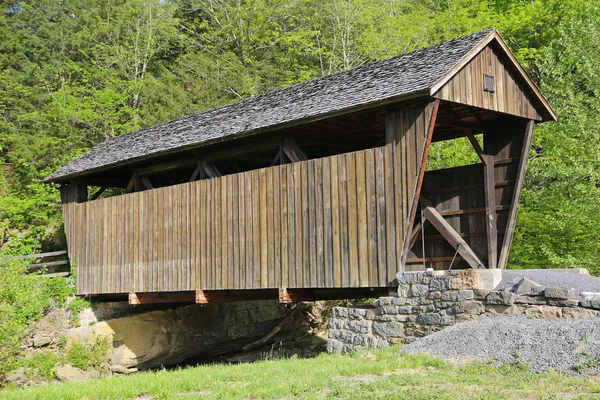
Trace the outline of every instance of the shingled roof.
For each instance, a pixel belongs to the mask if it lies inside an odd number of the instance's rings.
[[[88,152],[47,177],[44,182],[61,182],[73,177],[128,164],[144,159],[195,147],[261,131],[271,130],[324,117],[334,113],[348,112],[358,107],[376,106],[384,102],[420,94],[431,95],[430,90],[470,52],[496,31],[485,30],[422,49],[324,77],[315,79],[265,93],[177,120],[157,125],[107,140],[93,148]]]

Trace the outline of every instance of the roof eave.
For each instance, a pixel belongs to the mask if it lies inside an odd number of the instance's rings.
[[[80,179],[86,176],[134,164],[138,162],[180,152],[187,151],[212,145],[253,135],[292,127],[314,122],[338,116],[350,114],[355,112],[388,105],[404,101],[430,97],[430,89],[422,90],[360,105],[332,112],[261,128],[256,129],[229,136],[222,137],[198,143],[166,150],[102,166],[68,174],[52,178],[48,177],[43,180],[43,183],[51,184],[49,183],[63,184],[70,183],[70,181]]]

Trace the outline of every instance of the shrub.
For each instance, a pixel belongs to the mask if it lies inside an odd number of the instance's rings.
[[[37,320],[43,315],[44,309],[50,305],[50,299],[44,295],[44,287],[38,276],[27,274],[26,263],[18,261],[0,263],[0,382],[4,379],[7,374],[15,365],[19,351],[22,338],[29,324]]]

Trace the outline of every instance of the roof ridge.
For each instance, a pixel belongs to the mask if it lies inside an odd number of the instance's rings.
[[[57,181],[95,171],[132,163],[143,158],[155,156],[185,148],[197,147],[205,143],[254,131],[269,129],[296,121],[303,121],[350,109],[429,90],[443,76],[495,29],[486,29],[391,57],[366,63],[354,68],[315,78],[255,95],[173,120],[163,122],[110,138],[95,146],[83,155],[49,175],[44,182]]]

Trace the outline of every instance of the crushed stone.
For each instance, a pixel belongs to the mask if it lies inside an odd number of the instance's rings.
[[[496,366],[521,362],[527,364],[532,371],[549,371],[566,372],[576,374],[600,374],[600,317],[573,320],[558,318],[535,319],[520,315],[497,315],[499,316],[480,317],[474,320],[457,324],[425,337],[420,338],[400,349],[409,353],[424,353],[458,362],[475,360],[492,362]]]

